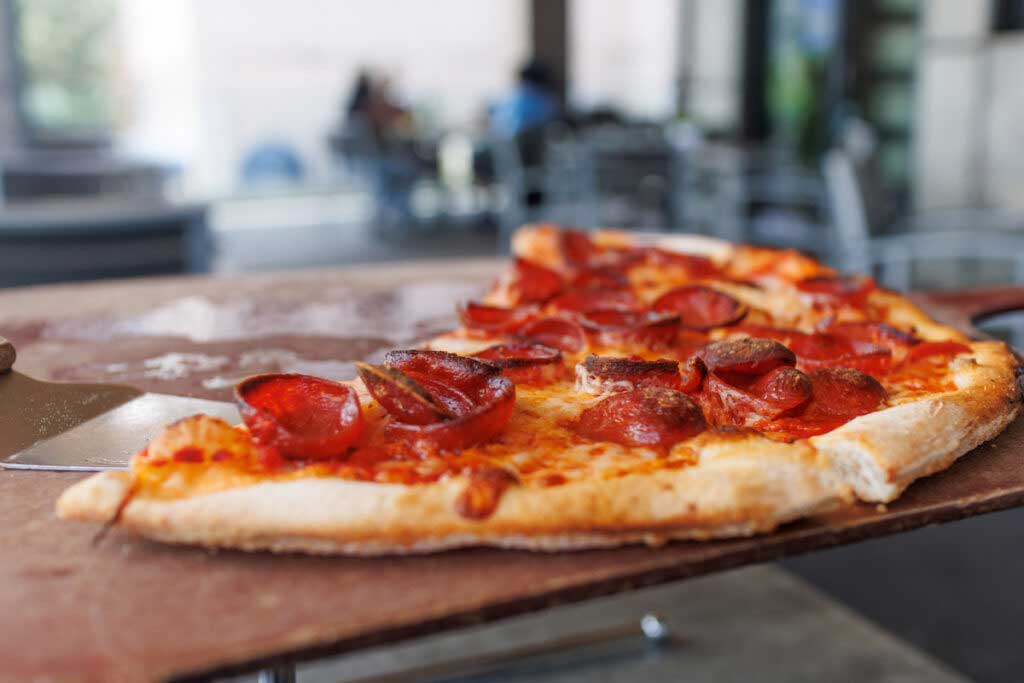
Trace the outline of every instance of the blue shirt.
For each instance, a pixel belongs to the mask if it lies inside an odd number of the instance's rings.
[[[529,84],[521,84],[507,97],[494,105],[490,121],[490,132],[494,135],[502,137],[513,137],[526,130],[543,125],[555,119],[558,113],[558,104],[554,97],[546,91]]]

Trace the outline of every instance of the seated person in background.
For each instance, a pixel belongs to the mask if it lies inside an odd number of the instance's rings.
[[[558,101],[553,89],[553,80],[550,70],[540,62],[530,62],[521,68],[518,75],[518,83],[512,91],[493,106],[489,123],[490,134],[497,137],[512,138],[528,130],[540,127],[557,119],[560,113]]]

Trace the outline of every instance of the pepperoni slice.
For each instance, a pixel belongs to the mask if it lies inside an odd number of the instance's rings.
[[[797,358],[792,351],[776,341],[769,339],[751,338],[715,342],[708,345],[699,354],[709,372],[726,372],[750,375],[760,375],[782,365],[794,366]]]
[[[456,417],[427,424],[414,424],[401,421],[401,414],[392,413],[393,420],[386,428],[394,436],[434,448],[450,450],[460,449],[491,438],[500,432],[511,418],[515,404],[515,385],[508,378],[501,375],[499,368],[479,360],[445,352],[421,350],[391,351],[385,357],[386,366],[406,374],[427,390],[435,401],[449,410]]]
[[[799,358],[799,364],[801,368],[808,371],[826,367],[845,367],[857,369],[870,374],[878,375],[887,371],[891,365],[892,353],[888,348],[868,342],[855,342],[843,337],[828,333],[807,334],[796,332],[790,335],[791,339],[789,345]]]
[[[586,339],[584,330],[578,323],[563,318],[551,317],[546,317],[528,323],[519,329],[518,334],[526,338],[547,346],[571,353],[576,353],[582,350],[586,345]]]
[[[385,410],[401,422],[420,425],[429,424],[453,418],[457,415],[452,410],[437,400],[428,390],[402,371],[386,366],[377,366],[356,362],[357,371],[370,393]]]
[[[964,344],[952,341],[941,341],[939,342],[925,342],[915,345],[909,352],[905,359],[906,364],[913,363],[923,359],[937,357],[952,358],[959,354],[970,352],[971,348]]]
[[[887,398],[887,392],[879,382],[869,375],[851,368],[823,368],[809,373],[813,391],[811,399],[803,410],[796,416],[782,418],[772,425],[772,432],[790,438],[803,438],[827,432],[858,416],[872,412]]]
[[[556,349],[536,343],[523,342],[511,344],[502,344],[489,347],[473,356],[499,368],[503,374],[517,384],[525,384],[535,386],[541,386],[558,381],[561,377],[563,369],[561,352]]]
[[[563,257],[569,265],[577,267],[588,265],[594,258],[598,250],[596,246],[587,234],[579,230],[567,229],[560,233],[560,246]]]
[[[796,283],[797,289],[808,294],[815,299],[827,303],[845,303],[854,304],[863,303],[876,285],[871,277],[854,275],[850,276],[820,275],[803,279]]]
[[[676,337],[680,316],[654,312],[648,312],[607,309],[587,311],[579,316],[580,323],[587,332],[599,344],[612,345],[624,342],[635,343],[654,348],[664,348],[670,346]]]
[[[514,270],[515,276],[510,288],[513,297],[517,303],[537,303],[546,301],[560,292],[564,285],[561,276],[554,271],[541,265],[517,256],[514,263]]]
[[[621,271],[609,266],[597,266],[583,269],[578,272],[571,282],[572,288],[579,289],[617,290],[629,287],[629,280]]]
[[[779,366],[756,378],[745,375],[720,375],[714,372],[708,375],[701,394],[701,403],[709,420],[717,425],[743,427],[759,427],[807,403],[812,395],[812,383],[806,374],[790,366]]]
[[[703,361],[696,354],[688,358],[681,369],[680,390],[691,395],[699,390],[704,379],[707,373],[707,368]]]
[[[508,332],[521,325],[536,312],[536,308],[532,306],[523,306],[508,308],[489,305],[477,302],[469,302],[459,309],[460,320],[468,328],[498,334]]]
[[[631,292],[623,290],[591,289],[570,291],[558,296],[549,303],[552,308],[559,311],[586,312],[596,310],[634,310],[640,307],[640,302]]]
[[[875,322],[848,321],[844,322],[833,322],[826,326],[825,331],[850,341],[858,352],[870,352],[875,347],[882,347],[894,350],[902,348],[907,348],[921,342],[916,336],[885,323]]]
[[[327,459],[342,456],[363,432],[364,424],[358,398],[354,389],[348,385],[300,374],[275,374],[250,376],[236,386],[234,393],[242,418],[252,435],[263,445],[272,447],[285,457],[293,459]]]
[[[631,446],[668,448],[677,443],[695,436],[706,428],[704,417],[698,405],[684,393],[662,387],[650,386],[610,395],[582,412],[575,426],[576,431],[586,438],[598,441],[608,441]]]
[[[674,360],[662,359],[651,361],[638,358],[604,357],[591,354],[584,361],[576,365],[576,384],[578,389],[587,393],[598,394],[620,391],[625,391],[647,386],[659,386],[677,390],[681,389],[681,379],[678,362]]]
[[[698,285],[692,285],[673,289],[657,299],[652,306],[655,310],[676,312],[681,315],[681,324],[688,329],[705,330],[737,323],[747,314],[747,308],[731,296],[713,289]]]
[[[703,279],[715,277],[721,274],[720,269],[708,257],[692,254],[686,254],[655,247],[651,247],[645,250],[645,259],[648,264],[660,267],[671,267],[684,270],[690,279]]]

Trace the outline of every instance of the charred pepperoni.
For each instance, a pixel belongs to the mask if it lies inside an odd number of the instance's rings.
[[[694,437],[706,428],[705,418],[696,403],[684,393],[670,389],[652,386],[614,394],[582,412],[575,425],[576,431],[586,438],[597,441],[609,441],[629,446],[668,448],[679,442]]]
[[[369,392],[386,411],[400,421],[405,423],[423,425],[453,418],[457,415],[453,410],[440,402],[423,386],[402,371],[386,366],[377,366],[356,362],[357,370]]]
[[[515,404],[515,385],[508,378],[501,375],[499,368],[479,360],[438,351],[409,350],[388,352],[385,357],[385,365],[410,377],[426,390],[434,400],[452,413],[455,417],[426,424],[401,422],[402,414],[391,413],[394,419],[387,427],[388,432],[397,437],[438,449],[457,450],[494,437],[500,432],[511,418]]]
[[[756,378],[736,374],[723,376],[713,373],[708,375],[701,396],[701,403],[709,420],[720,426],[758,427],[798,408],[808,402],[812,395],[812,382],[804,373],[790,366],[779,366]]]
[[[760,375],[782,365],[795,366],[797,356],[790,350],[775,340],[755,338],[744,338],[735,340],[716,342],[708,345],[699,354],[709,372],[727,372],[751,375]]]
[[[648,386],[659,386],[677,390],[681,390],[681,379],[678,361],[663,359],[651,361],[635,358],[605,357],[590,354],[584,362],[577,365],[576,374],[576,383],[579,390],[594,394],[631,390],[636,388]]]
[[[359,402],[355,390],[347,385],[301,374],[265,374],[247,378],[237,385],[234,393],[241,415],[251,434],[262,445],[278,451],[286,457],[296,459],[327,459],[343,455],[362,433],[364,425]]]
[[[747,313],[746,307],[729,295],[704,286],[693,285],[674,289],[659,297],[652,306],[655,310],[677,312],[681,317],[681,324],[689,329],[704,330],[734,324],[740,321]]]
[[[563,369],[561,352],[556,349],[536,343],[523,342],[521,343],[494,345],[473,356],[499,368],[503,374],[517,384],[541,386],[560,380]]]
[[[778,420],[771,427],[772,432],[790,438],[805,438],[830,431],[856,417],[874,411],[887,398],[887,393],[880,383],[869,375],[851,368],[823,368],[812,372],[809,376],[813,387],[812,397],[804,409],[796,415]]]
[[[631,292],[624,290],[592,289],[583,289],[564,293],[550,302],[551,308],[561,311],[571,311],[584,313],[596,310],[636,310],[641,304]]]

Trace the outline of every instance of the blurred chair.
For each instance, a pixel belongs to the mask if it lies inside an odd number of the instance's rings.
[[[917,287],[948,288],[1003,282],[1024,282],[1024,216],[999,210],[970,209],[919,214],[894,223],[886,229],[873,227],[870,217],[875,214],[866,199],[864,175],[847,152],[835,148],[827,153],[823,165],[834,228],[833,262],[842,270],[872,273],[886,286],[898,289]]]
[[[103,202],[92,201],[37,202],[0,211],[0,286],[11,286],[132,276],[170,274],[209,271],[214,253],[214,245],[207,224],[207,207],[203,205],[172,206],[164,204],[147,205],[127,202]]]

